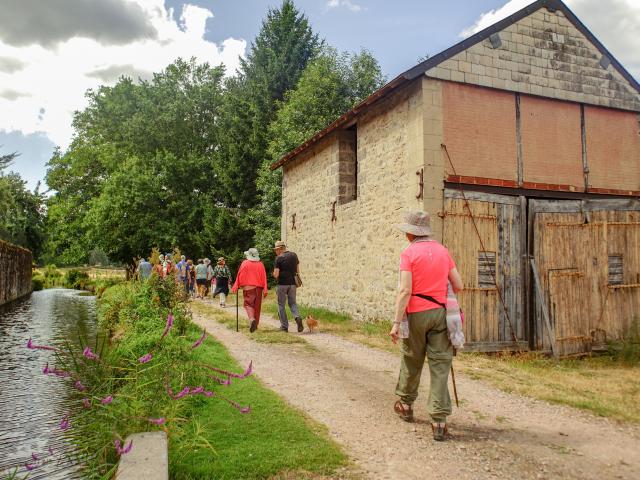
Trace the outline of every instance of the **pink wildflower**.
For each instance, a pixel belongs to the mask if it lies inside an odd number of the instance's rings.
[[[27,471],[31,471],[35,469],[37,465],[35,464],[25,463],[25,467]]]
[[[97,360],[100,358],[93,352],[92,352],[91,348],[87,346],[87,347],[84,348],[83,352],[83,356],[84,356],[88,359],[93,360]]]
[[[173,315],[170,313],[167,318],[166,325],[160,340],[161,340],[166,336],[173,325],[174,319]]]
[[[194,349],[200,346],[204,341],[207,335],[206,330],[203,329],[203,333],[201,337],[193,344],[191,348]]]
[[[101,404],[103,405],[107,405],[113,402],[113,396],[111,395],[109,395],[107,396],[101,400]]]
[[[190,390],[189,394],[190,393],[192,395],[200,394],[200,393],[204,392],[204,388],[203,386],[199,386],[194,389]]]
[[[68,430],[70,427],[69,415],[67,414],[62,420],[59,425],[59,428],[64,431]]]
[[[32,452],[31,456],[34,461],[38,461],[39,459],[40,458],[36,455],[37,454]]]
[[[91,406],[90,400],[87,398],[83,398],[82,402],[85,408],[89,409]]]
[[[153,357],[154,356],[150,353],[147,353],[147,354],[143,356],[138,359],[139,363],[143,364],[149,362]]]
[[[59,351],[59,350],[53,347],[45,346],[34,345],[31,338],[29,338],[29,339],[26,346],[28,349],[40,350],[44,350]]]
[[[157,425],[162,425],[165,423],[165,419],[166,418],[162,417],[157,419],[149,418],[147,420],[148,422]]]
[[[86,388],[79,379],[75,383],[75,388],[81,392],[86,390]]]
[[[129,445],[122,448],[121,443],[119,440],[115,440],[114,443],[116,450],[116,454],[121,455],[126,454],[130,452],[132,448],[132,439],[129,443]]]
[[[252,360],[247,368],[242,374],[238,374],[207,365],[201,365],[208,369],[222,374],[234,378],[243,379],[247,377],[252,374]]]
[[[178,394],[174,395],[172,391],[169,387],[167,387],[167,391],[170,397],[175,400],[175,399],[179,399],[183,397],[189,393],[191,389],[187,386],[182,389]]]

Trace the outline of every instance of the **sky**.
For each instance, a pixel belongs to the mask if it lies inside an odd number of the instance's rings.
[[[19,173],[32,189],[46,174],[46,164],[56,147],[66,150],[71,140],[73,112],[86,107],[85,92],[100,85],[113,85],[122,74],[136,78],[149,78],[179,57],[226,65],[227,75],[233,75],[259,29],[268,8],[279,6],[279,0],[95,0],[3,0],[0,21],[0,154],[19,153],[11,169]],[[377,58],[389,80],[418,63],[419,58],[437,53],[529,4],[532,0],[295,0],[297,7],[306,14],[315,32],[339,50],[351,52],[366,48]],[[565,0],[567,4],[635,78],[640,78],[640,0]]]

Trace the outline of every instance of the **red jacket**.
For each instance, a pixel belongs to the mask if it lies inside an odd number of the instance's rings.
[[[232,292],[236,292],[239,287],[249,286],[253,286],[261,288],[265,291],[267,290],[267,280],[265,267],[261,261],[256,261],[244,260],[241,265],[237,274],[235,282],[232,288]]]

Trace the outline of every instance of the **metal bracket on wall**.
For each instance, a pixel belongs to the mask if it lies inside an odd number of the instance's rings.
[[[423,198],[424,180],[424,168],[420,168],[420,169],[416,171],[416,174],[419,178],[419,191],[417,195],[416,194],[416,199],[420,199]]]
[[[292,226],[291,228],[292,230],[296,230],[296,215],[294,212],[291,217]]]
[[[333,201],[335,202],[332,202],[332,212],[331,221],[332,223],[336,221],[337,220],[336,213],[336,209],[337,201]]]

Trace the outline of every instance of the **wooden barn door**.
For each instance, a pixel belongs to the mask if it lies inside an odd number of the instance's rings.
[[[458,190],[445,190],[443,243],[449,250],[462,276],[465,288],[459,295],[459,300],[465,315],[464,329],[467,343],[465,349],[481,351],[519,350],[527,349],[524,315],[524,289],[525,211],[523,198],[474,192],[465,192],[466,202]]]
[[[558,355],[580,354],[591,351],[593,344],[620,338],[629,327],[640,307],[640,224],[640,203],[635,200],[590,200],[580,201],[558,200],[529,200],[530,239],[533,247],[533,257],[538,272],[542,301],[534,294],[533,328],[535,349],[551,349],[551,339],[555,337],[555,350]],[[552,336],[548,334],[545,324],[545,312],[549,319]]]

